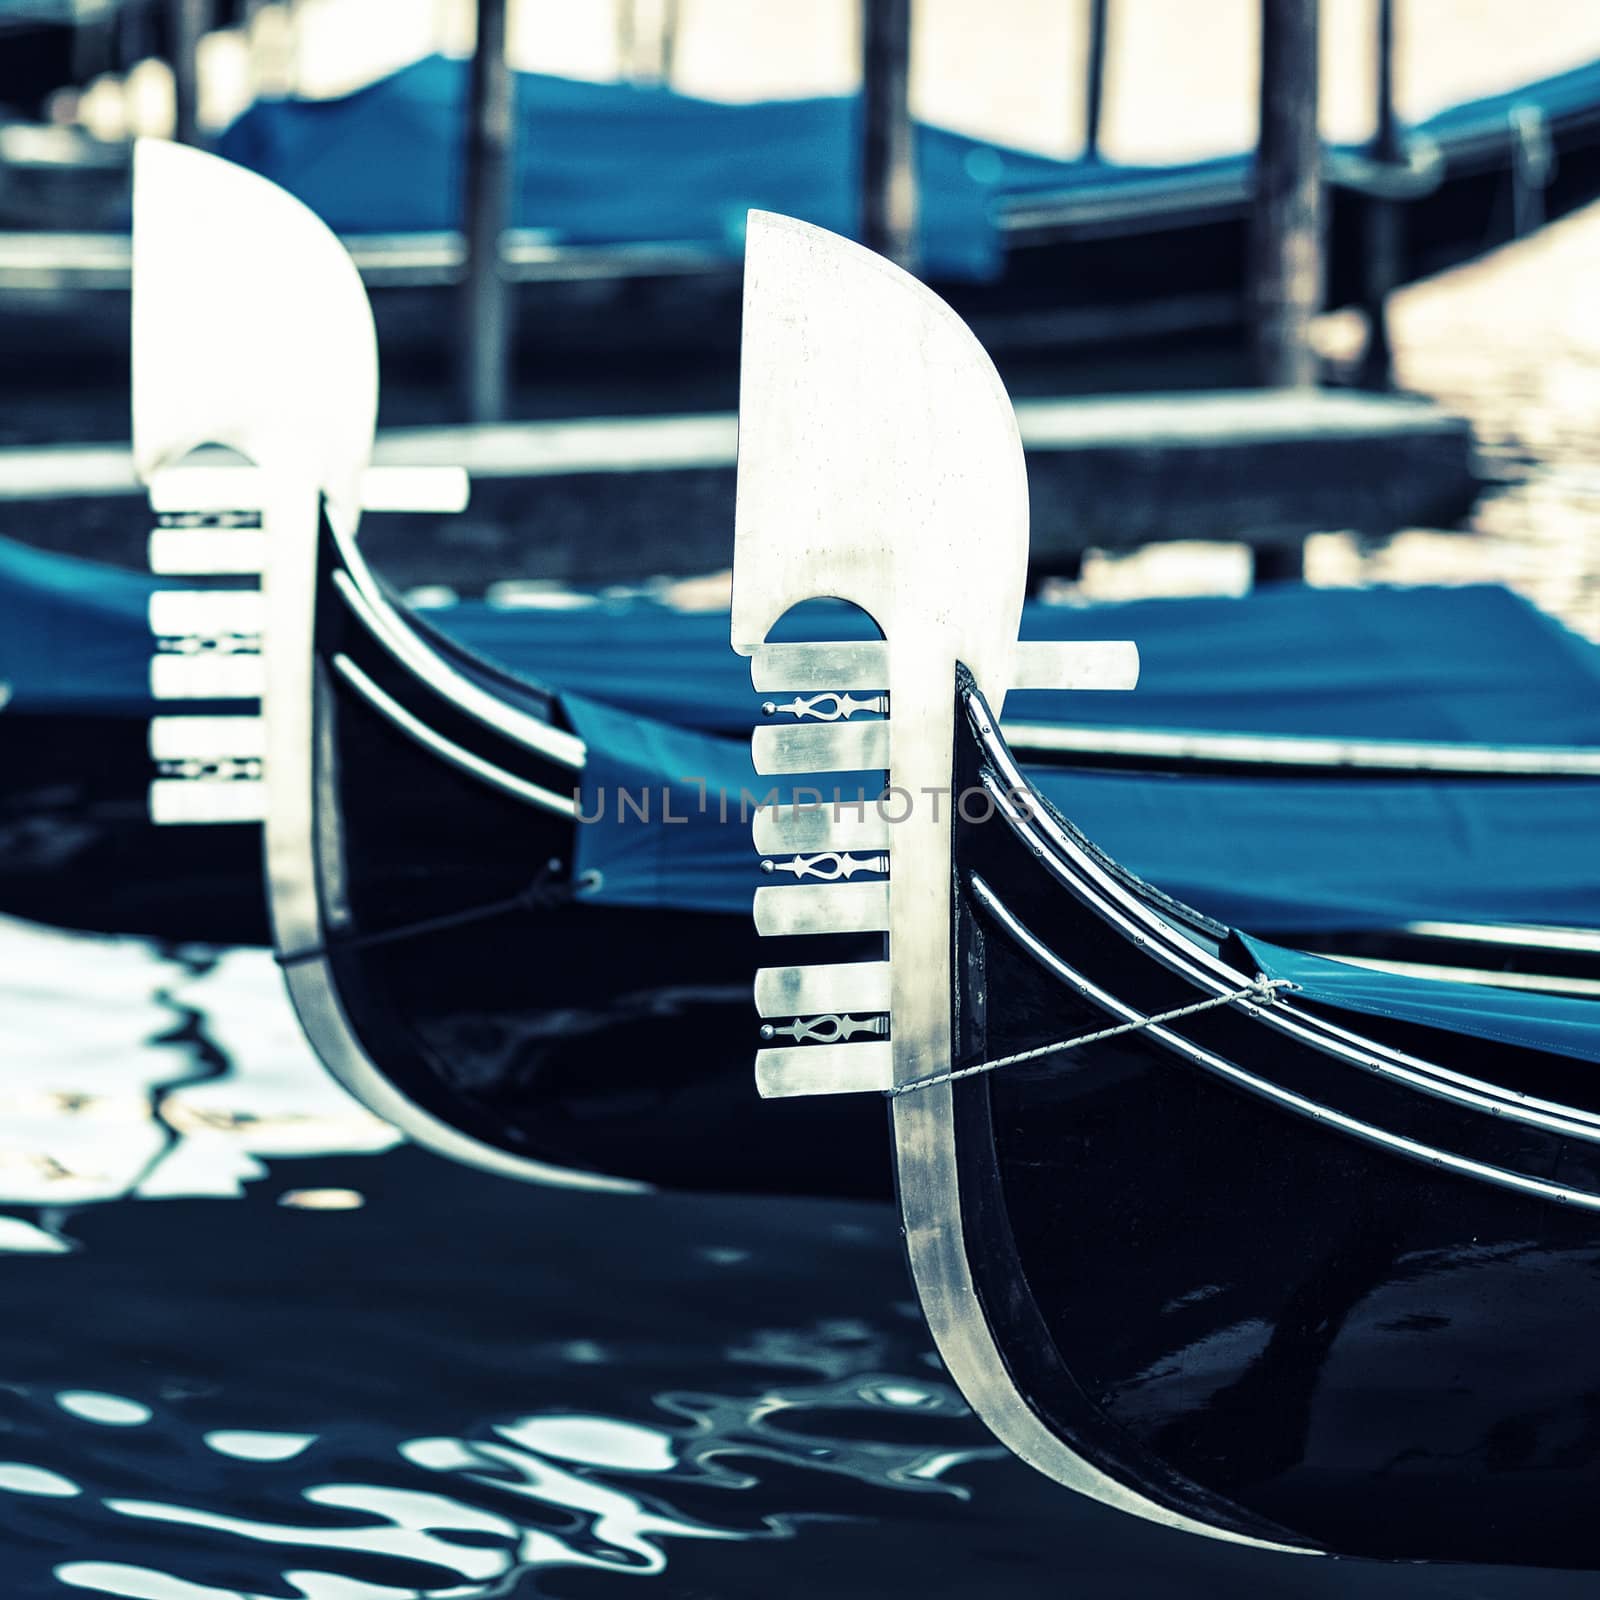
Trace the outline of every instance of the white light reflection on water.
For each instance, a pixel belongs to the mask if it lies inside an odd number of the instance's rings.
[[[870,1441],[837,1426],[837,1418],[887,1404],[927,1411],[959,1425],[967,1413],[949,1386],[866,1372],[851,1379],[773,1390],[754,1398],[703,1394],[661,1395],[659,1405],[675,1422],[663,1427],[599,1415],[532,1415],[493,1425],[485,1437],[430,1436],[403,1440],[394,1448],[397,1462],[451,1488],[449,1492],[394,1483],[311,1481],[329,1457],[315,1436],[215,1430],[204,1436],[212,1449],[267,1473],[295,1461],[297,1479],[263,1481],[259,1495],[278,1508],[299,1499],[308,1509],[306,1518],[247,1516],[194,1502],[107,1494],[100,1507],[113,1518],[203,1531],[225,1552],[292,1546],[295,1560],[274,1576],[306,1598],[500,1595],[520,1576],[545,1569],[584,1567],[632,1577],[660,1574],[668,1564],[668,1540],[781,1540],[795,1537],[805,1521],[837,1520],[838,1513],[765,1511],[745,1526],[727,1526],[671,1508],[674,1485],[743,1490],[759,1483],[753,1467],[762,1462],[845,1475],[867,1483],[966,1498],[967,1490],[941,1480],[953,1466],[1002,1455],[998,1448],[927,1442],[915,1445]],[[55,1566],[55,1578],[69,1586],[112,1595],[234,1599],[247,1591],[209,1587],[151,1567],[72,1558]],[[0,1464],[0,1491],[45,1495],[76,1495],[78,1487],[48,1469]],[[395,1583],[370,1581],[336,1570],[341,1558],[394,1564]],[[778,1426],[788,1416],[808,1422],[803,1433]],[[789,1330],[786,1348],[803,1345],[806,1330]],[[335,1570],[303,1564],[327,1559]],[[835,1432],[818,1428],[833,1417]]]
[[[268,953],[250,950],[163,955],[142,940],[70,934],[0,917],[0,1006],[12,1037],[29,1041],[27,1051],[9,1052],[0,1097],[0,1205],[36,1209],[30,1217],[0,1217],[0,1251],[67,1251],[59,1226],[63,1209],[120,1198],[228,1197],[268,1175],[260,1157],[375,1152],[393,1147],[401,1136],[348,1097],[310,1054],[289,1011]],[[85,1004],[84,973],[92,973],[91,1003]]]
[[[628,1323],[597,1339],[570,1334],[521,1344],[524,1380],[537,1385],[545,1408],[483,1416],[463,1400],[465,1426],[448,1432],[402,1431],[409,1404],[380,1424],[344,1400],[273,1396],[287,1428],[228,1423],[227,1410],[263,1404],[245,1348],[223,1382],[164,1375],[185,1360],[181,1333],[154,1371],[137,1361],[118,1370],[149,1382],[134,1395],[93,1386],[4,1385],[20,1420],[0,1476],[0,1507],[73,1506],[77,1521],[37,1526],[58,1586],[149,1600],[223,1600],[292,1593],[314,1600],[505,1594],[527,1574],[566,1568],[637,1577],[663,1573],[675,1541],[724,1544],[795,1539],[807,1525],[871,1518],[871,1492],[968,1501],[957,1467],[1000,1458],[948,1384],[910,1374],[926,1356],[921,1328],[895,1295],[878,1322],[848,1315],[755,1329],[736,1313],[724,1348],[705,1348],[664,1327],[643,1342]],[[364,1161],[394,1147],[398,1137],[335,1087],[297,1036],[272,963],[263,952],[163,954],[132,940],[83,939],[0,919],[0,1004],[22,1019],[21,1036],[40,1043],[0,1089],[9,1161],[0,1160],[0,1203],[27,1210],[0,1244],[69,1249],[75,1217],[157,1197],[241,1200],[264,1179],[277,1184],[251,1214],[286,1218],[322,1210],[335,1227],[363,1188]],[[673,1244],[737,1300],[761,1290],[779,1259],[722,1210],[694,1215],[706,1232]],[[829,1249],[857,1255],[882,1248],[882,1232],[861,1220],[822,1225]],[[559,1405],[570,1374],[599,1372],[619,1412]],[[296,1157],[341,1159],[340,1178],[294,1184]],[[164,1249],[166,1208],[143,1206],[136,1236]],[[668,1386],[640,1393],[635,1375],[662,1363]],[[86,961],[94,962],[94,1006],[84,1006],[77,987]],[[213,1571],[254,1574],[248,1587],[216,1587]],[[462,1350],[464,1394],[483,1381]],[[108,1247],[100,1231],[82,1266]],[[410,1263],[427,1293],[427,1260]]]

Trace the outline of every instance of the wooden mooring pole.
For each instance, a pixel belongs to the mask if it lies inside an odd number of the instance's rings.
[[[507,0],[477,0],[477,37],[471,65],[465,148],[464,199],[465,275],[462,287],[461,382],[466,418],[474,423],[502,420],[508,412],[513,321],[510,288],[502,268],[502,238],[507,226],[514,151],[513,80],[505,52]]]
[[[1305,387],[1315,385],[1318,365],[1310,341],[1311,322],[1321,305],[1323,290],[1323,205],[1322,154],[1318,125],[1318,0],[1262,0],[1260,119],[1250,246],[1249,281],[1257,382],[1264,386]]]
[[[175,110],[174,137],[180,143],[196,145],[200,144],[198,56],[201,41],[211,29],[213,18],[212,0],[169,0],[168,10]]]
[[[1109,0],[1089,0],[1086,76],[1084,159],[1099,160],[1101,129],[1103,114],[1105,69]]]
[[[1256,381],[1264,387],[1306,388],[1317,383],[1318,362],[1310,337],[1312,320],[1321,306],[1324,285],[1322,152],[1318,116],[1318,0],[1262,0],[1260,118],[1249,248],[1249,291]],[[1303,542],[1297,540],[1256,550],[1255,575],[1258,580],[1295,580],[1303,576]]]
[[[1394,200],[1373,195],[1366,198],[1364,222],[1364,308],[1367,325],[1367,340],[1359,377],[1363,387],[1382,390],[1392,386],[1393,358],[1387,311],[1388,297],[1399,281],[1403,222],[1403,207]],[[1376,126],[1371,148],[1372,160],[1387,165],[1399,165],[1404,156],[1394,92],[1394,0],[1378,0],[1376,23]]]
[[[909,91],[911,0],[862,0],[862,179],[860,235],[864,244],[910,270],[915,270],[917,201]]]

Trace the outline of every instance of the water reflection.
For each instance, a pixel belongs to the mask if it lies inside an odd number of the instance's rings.
[[[269,960],[262,952],[158,951],[130,940],[84,939],[0,920],[0,1004],[33,1046],[7,1077],[0,1201],[9,1208],[12,1291],[28,1295],[34,1327],[0,1333],[0,1517],[51,1558],[54,1581],[97,1593],[150,1596],[500,1594],[528,1573],[571,1567],[635,1576],[662,1572],[673,1542],[786,1541],[802,1526],[872,1514],[860,1491],[965,1501],[955,1468],[1003,1458],[929,1364],[923,1332],[903,1294],[891,1218],[871,1208],[798,1206],[780,1227],[692,1198],[610,1204],[507,1185],[414,1153],[328,1080],[299,1039]],[[837,1251],[850,1292],[838,1315],[793,1315],[836,1298],[821,1261]],[[21,1285],[29,1250],[79,1251],[78,1258]],[[887,1267],[899,1293],[884,1307],[858,1293]],[[92,960],[96,1004],[82,1006],[75,976]],[[529,1226],[546,1230],[547,1248],[530,1249]]]

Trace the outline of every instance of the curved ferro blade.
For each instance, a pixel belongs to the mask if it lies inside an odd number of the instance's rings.
[[[859,245],[792,218],[754,211],[747,232],[732,628],[734,649],[752,655],[784,610],[821,594],[850,600],[869,611],[890,642],[891,657],[931,637],[971,669],[987,696],[1004,697],[1021,616],[1028,545],[1028,498],[1023,452],[1011,404],[990,359],[965,324],[917,280]]]
[[[761,1036],[791,1041],[757,1053],[757,1081],[765,1095],[885,1091],[929,1079],[892,1102],[898,1190],[908,1255],[923,1312],[947,1371],[991,1430],[1024,1461],[1091,1498],[1175,1528],[1259,1543],[1150,1496],[1043,1422],[1013,1381],[980,1304],[967,1252],[949,1073],[954,1068],[952,815],[958,663],[968,668],[986,696],[1001,698],[1011,680],[1027,566],[1028,516],[1024,459],[1010,403],[986,354],[956,316],[913,278],[856,245],[795,221],[754,212],[748,233],[732,644],[751,661],[766,716],[796,719],[761,728],[752,744],[757,772],[839,772],[887,762],[885,805],[786,807],[757,815],[757,841],[776,880],[755,891],[759,933],[853,936],[851,959],[758,974],[757,1007],[770,1018]],[[882,643],[766,644],[770,628],[789,608],[822,595],[846,599],[868,611],[884,634]],[[797,693],[854,697],[882,708],[883,721],[805,726]],[[885,933],[887,962],[859,960],[862,936]],[[823,882],[781,881],[818,867]]]
[[[134,464],[145,479],[203,444],[221,444],[238,451],[267,472],[320,490],[344,527],[353,531],[360,508],[360,475],[371,453],[378,393],[377,349],[370,307],[356,268],[338,238],[307,207],[265,179],[214,156],[172,143],[144,138],[136,147],[134,160],[132,361]]]

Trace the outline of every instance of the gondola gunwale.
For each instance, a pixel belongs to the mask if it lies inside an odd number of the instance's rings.
[[[526,781],[483,759],[435,730],[382,689],[342,650],[328,658],[332,669],[365,703],[414,743],[465,774],[474,777],[504,794],[555,815],[574,818],[578,809],[575,800]]]
[[[1352,739],[1304,735],[1177,731],[1173,730],[1010,721],[1003,730],[1011,747],[1041,765],[1082,769],[1220,776],[1270,774],[1351,780],[1414,777],[1443,781],[1454,779],[1592,779],[1600,776],[1600,749],[1569,745],[1506,745],[1428,740]]]
[[[330,529],[339,563],[331,574],[331,582],[374,639],[436,694],[482,725],[557,764],[580,772],[587,754],[583,739],[540,720],[488,692],[459,670],[391,602],[359,552],[356,541]]]
[[[1122,883],[1063,829],[1011,758],[1004,739],[976,688],[964,696],[968,719],[986,761],[995,771],[979,775],[998,815],[1066,889],[1089,902],[1104,897],[1097,914],[1124,921],[1123,934],[1140,949],[1215,997],[1250,986],[1255,978],[1191,939],[1141,895]],[[1281,998],[1267,1006],[1240,999],[1238,1010],[1271,1028],[1337,1054],[1358,1067],[1381,1074],[1412,1089],[1475,1110],[1589,1142],[1600,1142],[1600,1112],[1538,1097],[1465,1074],[1395,1048],[1298,1007],[1292,999]],[[1026,812],[1014,802],[1019,792],[1029,797]]]

